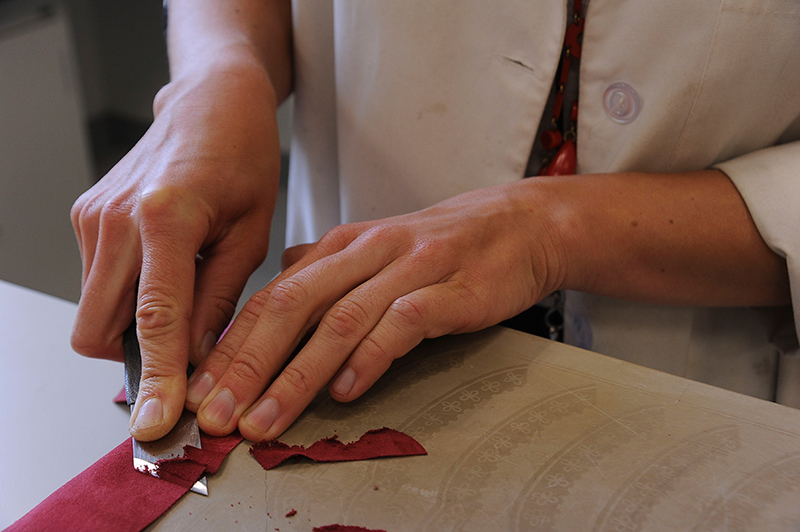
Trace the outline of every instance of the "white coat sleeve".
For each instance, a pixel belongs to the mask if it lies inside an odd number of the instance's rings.
[[[729,176],[746,203],[757,229],[768,246],[775,252],[786,259],[790,282],[795,332],[800,338],[800,140],[763,149],[714,165]],[[780,345],[782,360],[780,364],[776,401],[800,408],[800,353],[795,345]]]

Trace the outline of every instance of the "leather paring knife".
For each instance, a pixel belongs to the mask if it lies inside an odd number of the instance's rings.
[[[199,429],[195,413],[184,410],[176,426],[165,436],[158,440],[150,442],[143,442],[133,439],[133,465],[137,470],[158,477],[157,461],[184,456],[184,446],[190,445],[201,449]],[[123,336],[126,400],[133,413],[138,392],[141,376],[141,357],[135,322],[125,332]],[[207,480],[205,475],[193,485],[191,490],[202,495],[208,495]]]

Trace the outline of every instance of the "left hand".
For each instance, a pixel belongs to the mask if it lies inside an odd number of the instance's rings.
[[[332,398],[347,402],[360,396],[398,359],[424,339],[486,328],[520,312],[560,287],[562,270],[559,236],[523,181],[463,194],[421,211],[383,220],[345,225],[333,229],[305,253],[294,251],[296,262],[248,302],[228,332],[193,374],[187,396],[187,407],[197,411],[201,429],[213,435],[227,434],[238,427],[245,438],[257,441],[279,437],[327,384]],[[316,330],[295,357],[283,367],[304,336],[316,326]]]

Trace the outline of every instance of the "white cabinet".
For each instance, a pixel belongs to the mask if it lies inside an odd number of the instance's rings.
[[[80,292],[80,260],[69,218],[70,205],[92,182],[88,143],[81,104],[81,95],[71,37],[66,17],[58,5],[30,2],[0,2],[0,278],[15,283],[71,300],[77,300]]]

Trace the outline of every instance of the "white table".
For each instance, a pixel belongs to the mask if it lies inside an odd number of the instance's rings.
[[[75,304],[5,282],[0,280],[0,458],[0,528],[4,528],[23,515],[51,493],[128,437],[128,408],[114,404],[113,399],[123,385],[123,366],[118,363],[81,357],[70,348],[69,339],[76,308]]]

